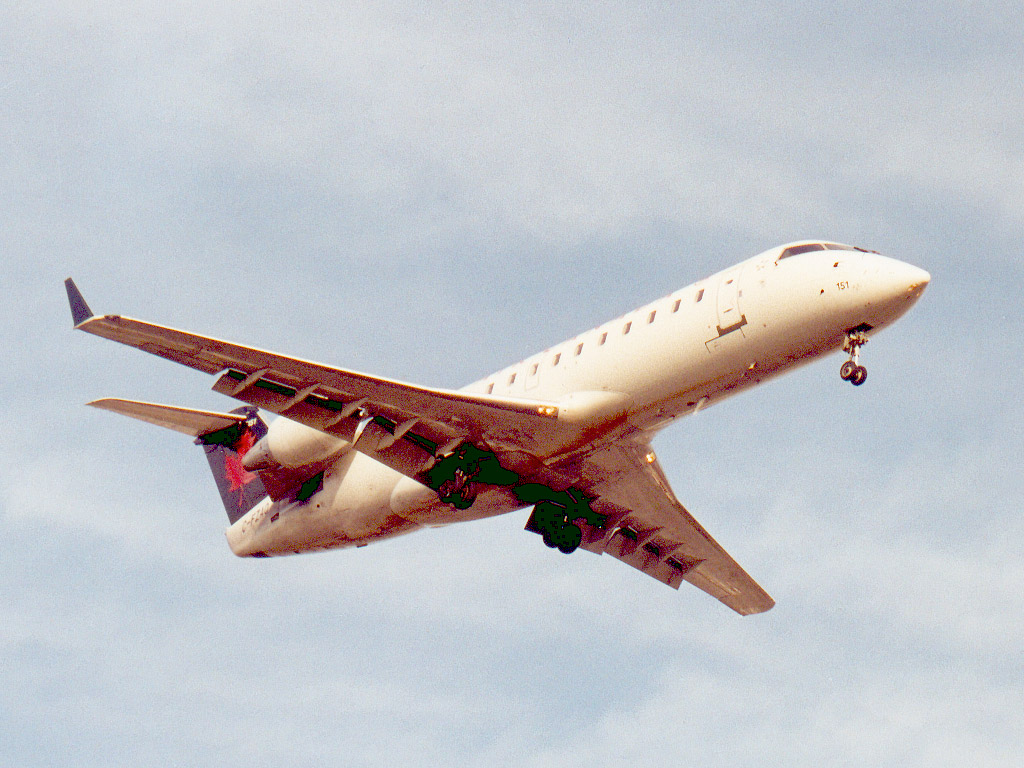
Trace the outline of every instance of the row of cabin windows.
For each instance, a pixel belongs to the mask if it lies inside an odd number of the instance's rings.
[[[653,324],[658,310],[653,310],[648,314],[647,323]],[[608,333],[603,331],[598,341],[598,345],[603,345],[607,342]],[[563,354],[559,352],[554,355],[552,362],[553,367],[558,365]],[[704,288],[698,290],[695,296],[695,303],[699,303],[702,299],[704,294]],[[632,326],[632,321],[627,321],[623,328],[623,335],[629,334]],[[580,356],[584,347],[584,343],[580,342],[575,349],[575,356]],[[674,313],[678,311],[681,305],[681,299],[676,299],[673,305],[672,312]],[[508,384],[510,386],[514,384],[518,374],[514,372],[509,375]],[[537,374],[539,369],[539,363],[533,363],[530,374],[532,376]],[[492,395],[494,387],[494,382],[488,383],[487,393]]]

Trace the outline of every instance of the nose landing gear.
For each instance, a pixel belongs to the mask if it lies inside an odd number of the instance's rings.
[[[855,386],[861,386],[867,379],[867,369],[859,364],[859,348],[868,342],[868,338],[865,332],[858,330],[847,332],[847,334],[843,349],[850,354],[850,358],[841,366],[840,375],[843,380],[849,381]]]

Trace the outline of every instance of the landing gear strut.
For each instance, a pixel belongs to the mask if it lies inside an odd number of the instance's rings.
[[[464,442],[453,451],[437,460],[433,466],[418,478],[427,485],[437,491],[441,501],[450,504],[458,509],[466,509],[471,506],[482,484],[501,485],[510,485],[518,480],[518,475],[514,472],[504,469],[493,452],[478,448],[470,442]]]
[[[868,338],[865,332],[857,330],[847,333],[843,348],[851,357],[841,366],[840,373],[841,378],[851,382],[855,387],[863,384],[867,377],[867,369],[859,364],[859,348],[868,342]]]
[[[478,484],[472,481],[475,475],[468,474],[458,467],[454,472],[453,477],[443,482],[437,490],[439,496],[441,500],[459,509],[466,509],[470,507],[475,499],[478,491]]]

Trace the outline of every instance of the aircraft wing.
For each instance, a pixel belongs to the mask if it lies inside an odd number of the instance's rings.
[[[743,615],[764,612],[774,606],[774,601],[707,532],[677,500],[649,445],[630,441],[622,441],[583,458],[571,459],[553,467],[562,474],[580,478],[580,488],[597,498],[590,503],[594,510],[607,516],[605,527],[599,528],[583,523],[584,537],[582,547],[598,554],[606,553],[677,589],[683,580],[689,582]]]
[[[559,410],[557,404],[424,387],[311,362],[118,315],[94,316],[71,279],[65,282],[76,328],[150,353],[209,374],[220,374],[213,390],[355,443],[357,449],[413,478],[438,456],[468,439],[533,453],[543,453],[542,438],[556,429]]]

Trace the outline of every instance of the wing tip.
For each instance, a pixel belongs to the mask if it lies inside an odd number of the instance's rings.
[[[121,398],[104,397],[90,401],[84,404],[87,406],[94,407],[99,409],[112,411],[122,404],[130,402]]]
[[[68,277],[64,282],[68,297],[74,325],[76,328],[84,322],[94,316],[92,312],[72,278]]]
[[[726,601],[726,599],[721,601],[738,613],[743,616],[757,615],[771,610],[776,604],[773,598],[764,593],[760,600],[753,602],[747,602],[742,605],[736,605]]]

